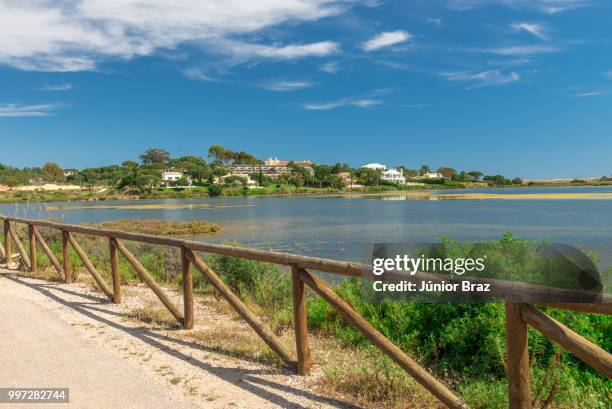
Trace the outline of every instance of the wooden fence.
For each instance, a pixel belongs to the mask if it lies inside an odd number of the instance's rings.
[[[37,243],[41,247],[62,280],[71,284],[73,276],[69,253],[71,246],[105,295],[114,303],[121,303],[121,289],[118,256],[123,256],[185,329],[193,328],[194,323],[192,266],[197,268],[216,290],[286,364],[300,375],[308,375],[311,364],[308,337],[306,299],[306,285],[325,300],[377,347],[449,408],[468,408],[462,399],[373,327],[311,270],[356,277],[368,276],[372,267],[363,264],[215,244],[209,244],[188,240],[110,230],[38,220],[0,216],[4,226],[4,246],[0,245],[0,254],[7,264],[13,260],[12,245],[16,246],[22,263],[28,270],[37,271]],[[505,284],[497,280],[496,287],[506,298],[507,363],[506,369],[509,386],[509,408],[531,409],[531,395],[527,329],[529,325],[574,354],[580,359],[608,377],[612,378],[612,355],[579,335],[532,305],[516,302],[516,283]],[[295,358],[272,330],[239,299],[213,270],[196,253],[203,252],[238,257],[283,265],[291,267],[296,350]],[[132,241],[176,247],[181,249],[183,311],[177,307],[138,260],[120,240]],[[76,240],[75,233],[109,238],[109,242],[112,288],[105,282]],[[578,303],[550,304],[547,306],[585,312],[612,315],[612,302],[604,297],[603,303]],[[38,226],[59,230],[62,235],[62,265],[53,253],[38,230]],[[27,224],[29,246],[27,250],[13,228],[12,223]],[[539,294],[542,290],[534,286],[532,291]]]

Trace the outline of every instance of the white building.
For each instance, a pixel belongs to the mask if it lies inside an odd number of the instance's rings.
[[[443,179],[444,177],[445,176],[441,173],[437,172],[428,172],[424,174],[423,173],[422,178],[429,179]]]
[[[225,183],[226,178],[235,177],[239,177],[246,180],[246,187],[250,189],[253,188],[258,188],[259,186],[258,182],[252,179],[251,179],[249,175],[239,174],[227,174],[229,175],[222,176],[214,179],[215,184],[216,183]]]
[[[183,177],[183,173],[176,171],[164,171],[162,174],[161,178],[162,182],[166,183],[169,182],[174,182],[178,180]]]
[[[362,168],[378,170],[386,170],[386,166],[382,164],[378,163],[372,163],[362,166]]]
[[[381,178],[384,181],[396,184],[406,184],[406,179],[403,174],[403,170],[401,169],[398,170],[394,168],[385,171],[383,171]]]

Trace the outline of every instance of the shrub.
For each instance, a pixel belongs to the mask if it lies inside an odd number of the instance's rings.
[[[219,184],[213,184],[209,186],[208,189],[209,196],[219,196],[222,194],[223,190],[223,186]]]

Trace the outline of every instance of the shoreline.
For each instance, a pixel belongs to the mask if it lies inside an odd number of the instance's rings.
[[[226,195],[214,196],[208,195],[207,191],[192,189],[157,191],[149,194],[135,195],[130,195],[119,193],[111,193],[107,190],[100,192],[93,193],[59,191],[50,192],[34,191],[8,191],[0,192],[0,204],[39,203],[100,202],[126,201],[143,202],[173,199],[178,200],[212,198],[247,197],[276,197],[280,198],[293,197],[342,197],[353,198],[378,196],[383,197],[402,196],[407,200],[485,200],[498,199],[502,200],[557,199],[612,199],[612,193],[510,193],[499,193],[461,192],[443,193],[447,191],[475,190],[522,189],[526,190],[534,189],[575,188],[586,188],[593,189],[610,186],[611,184],[583,185],[552,184],[530,185],[448,187],[441,185],[434,185],[416,188],[392,190],[346,190],[331,191],[325,188],[320,191],[259,193],[243,195],[230,191]]]

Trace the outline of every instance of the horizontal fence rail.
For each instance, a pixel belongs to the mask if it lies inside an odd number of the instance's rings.
[[[372,278],[371,265],[217,244],[209,244],[195,241],[39,220],[0,216],[3,223],[4,243],[0,245],[0,255],[9,268],[13,261],[12,245],[16,246],[20,262],[27,270],[36,271],[38,267],[36,247],[40,246],[61,280],[68,284],[76,278],[70,258],[71,247],[104,294],[114,303],[121,303],[121,281],[119,271],[119,255],[123,256],[184,329],[193,329],[194,323],[193,266],[280,358],[289,367],[301,375],[309,374],[311,365],[307,323],[306,287],[324,299],[348,322],[356,328],[379,349],[449,408],[468,408],[462,399],[378,331],[311,271],[320,271],[350,277]],[[530,409],[532,404],[530,380],[527,327],[531,326],[606,376],[612,378],[612,355],[574,332],[532,305],[520,302],[520,294],[539,295],[556,294],[578,302],[583,296],[570,294],[570,290],[485,278],[470,278],[473,282],[489,283],[499,297],[506,299],[506,341],[509,408],[514,409]],[[295,358],[269,326],[250,310],[247,306],[199,256],[197,252],[229,256],[289,266],[291,271],[296,354]],[[181,268],[183,307],[182,312],[141,263],[120,240],[132,241],[179,248],[181,253]],[[112,285],[106,283],[75,238],[74,233],[108,238]],[[582,312],[612,315],[612,299],[608,294],[600,297],[601,303],[543,303],[544,306]],[[38,226],[61,231],[62,264],[56,257],[39,231]],[[426,280],[436,282],[444,280],[453,282],[456,278],[429,273],[419,273],[418,277],[397,274],[397,279],[419,282]],[[29,246],[27,250],[11,223],[27,224]]]

